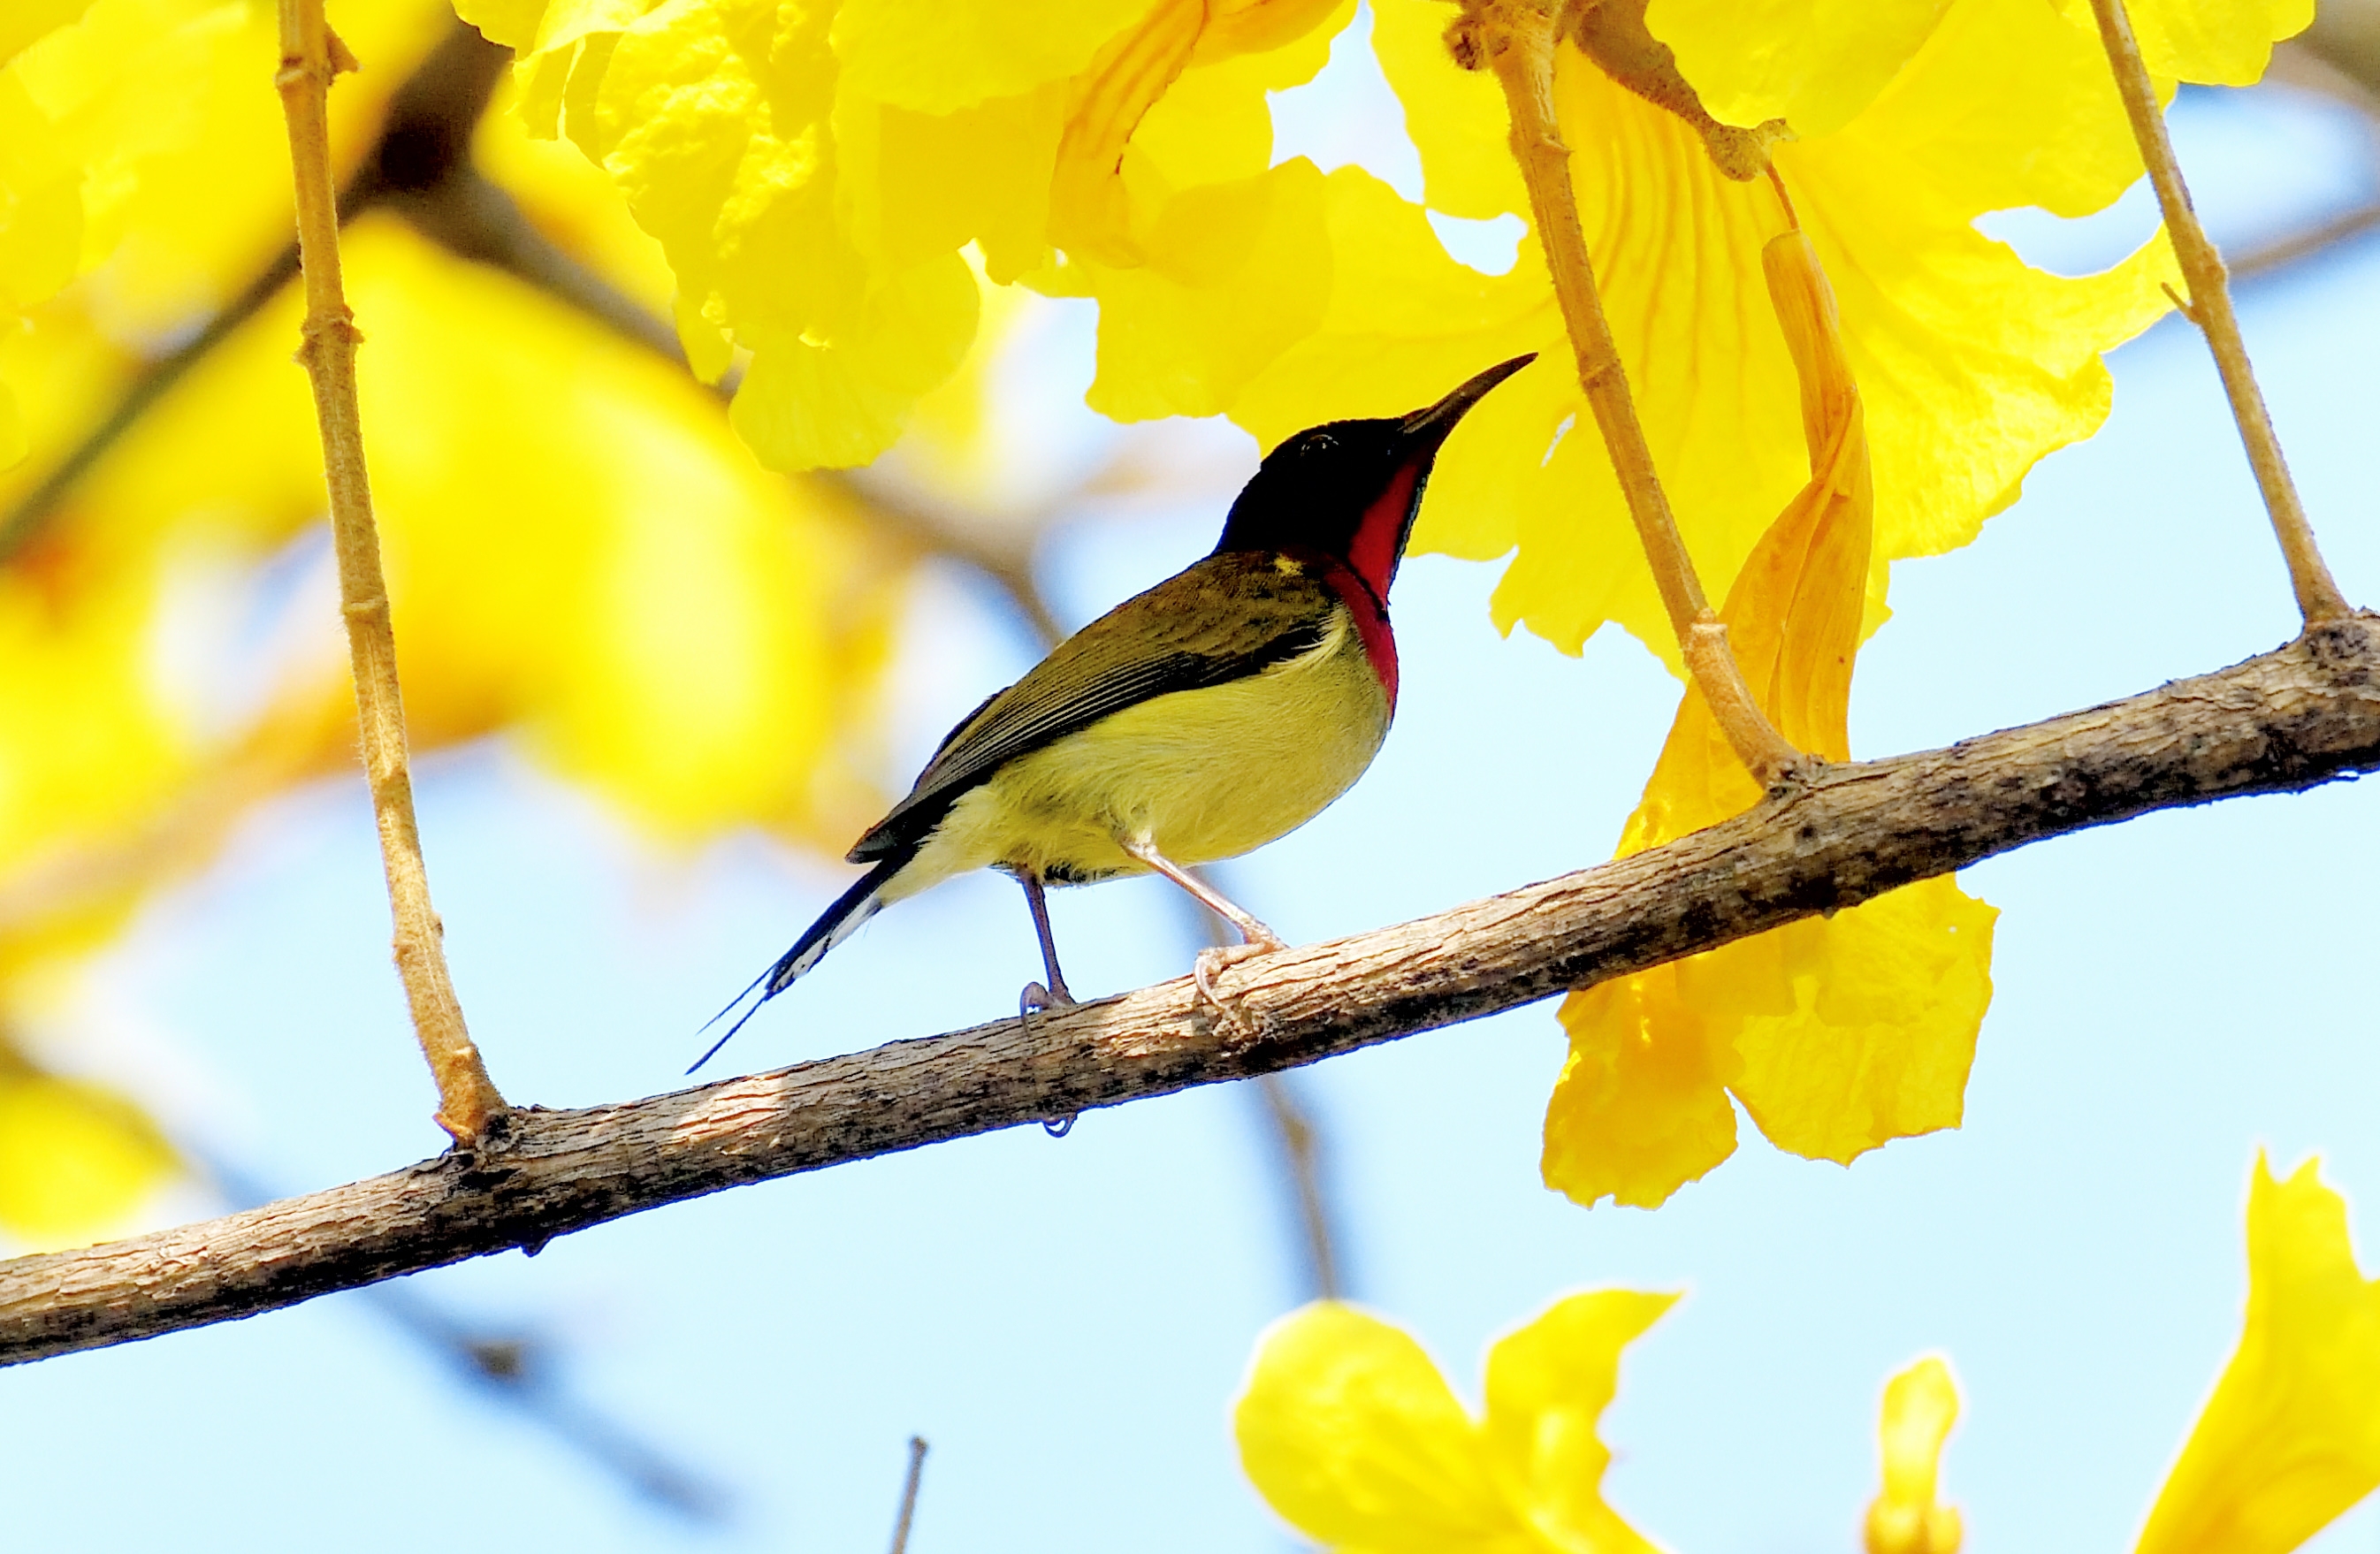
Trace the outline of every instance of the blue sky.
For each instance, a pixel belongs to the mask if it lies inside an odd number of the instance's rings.
[[[1330,1142],[1356,1296],[1414,1329],[1475,1394],[1482,1345],[1567,1290],[1617,1284],[1691,1293],[1633,1352],[1604,1433],[1619,1451],[1609,1493],[1640,1527],[1680,1554],[1849,1551],[1874,1480],[1873,1410],[1884,1377],[1924,1351],[1949,1353],[1967,1399],[1947,1472],[1974,1549],[2121,1550],[2237,1333],[2246,1174],[2260,1146],[2285,1170],[2312,1150],[2355,1205],[2360,1245],[2380,1248],[2380,1055],[2369,997],[2380,807],[2353,786],[2160,815],[1993,860],[1962,878],[1999,907],[1996,986],[1961,1131],[1897,1144],[1846,1169],[1781,1157],[1759,1141],[1658,1213],[1576,1209],[1537,1185],[1537,1127],[1562,1045],[1549,1008],[1525,1010],[1333,1061],[1297,1076]],[[1225,1414],[1258,1331],[1301,1298],[1254,1096],[1232,1086],[1088,1115],[1062,1141],[1029,1128],[712,1197],[406,1284],[479,1322],[544,1334],[558,1384],[727,1487],[734,1519],[705,1532],[657,1512],[443,1369],[363,1296],[0,1374],[10,1542],[22,1548],[407,1548],[467,1535],[575,1550],[880,1548],[911,1432],[932,1440],[914,1550],[1217,1550],[1290,1546],[1235,1471]],[[2116,355],[2117,410],[2099,439],[2048,459],[1974,546],[1896,570],[1895,612],[1859,665],[1853,748],[1885,754],[2084,705],[2266,650],[2295,629],[2289,591],[2201,343],[2171,322]],[[500,1081],[516,1099],[580,1105],[672,1087],[701,1018],[781,949],[849,871],[736,841],[691,859],[657,853],[500,748],[427,770],[422,822],[461,992]],[[157,904],[94,980],[127,1044],[162,1054],[193,1137],[284,1191],[328,1185],[431,1152],[430,1097],[385,959],[386,912],[361,784],[342,783],[276,803],[207,878]],[[1633,802],[1674,705],[1675,686],[1635,644],[1609,632],[1574,661],[1487,623],[1493,569],[1427,558],[1409,565],[1395,601],[1406,679],[1397,730],[1366,781],[1315,824],[1231,870],[1246,903],[1294,940],[1363,929],[1601,859]],[[2379,454],[2368,364],[2380,358],[2380,245],[2362,244],[2243,289],[2242,317],[2316,525],[2350,598],[2380,598]],[[889,912],[738,1038],[729,1061],[752,1068],[958,1026],[1008,1009],[1037,960],[1013,886],[978,876]],[[2185,98],[2177,129],[2218,238],[2243,246],[2369,197],[2368,154],[2352,120],[2270,93]],[[962,576],[923,579],[900,666],[896,783],[950,721],[1030,661],[1013,623]],[[1222,500],[1179,511],[1088,517],[1052,537],[1046,582],[1065,614],[1083,619],[1207,549]],[[1077,991],[1111,991],[1180,973],[1192,948],[1164,886],[1132,881],[1059,896],[1056,919]],[[1376,84],[1347,57],[1317,94],[1283,104],[1282,152],[1369,160],[1394,179]],[[1994,228],[2059,269],[2103,261],[2152,220],[2138,198],[2091,225],[2012,216]],[[1085,321],[1057,313],[1036,362],[1057,401],[1088,380]],[[2324,1539],[2325,1554],[2380,1547],[2370,1507]],[[1253,450],[1218,432],[1214,456],[1245,467]]]

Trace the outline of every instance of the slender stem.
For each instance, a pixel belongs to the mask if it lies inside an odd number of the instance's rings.
[[[1710,606],[1667,501],[1598,294],[1570,177],[1568,147],[1560,140],[1552,99],[1555,20],[1539,0],[1469,0],[1458,60],[1493,70],[1503,89],[1511,116],[1511,145],[1530,196],[1536,228],[1577,361],[1581,386],[1597,422],[1684,661],[1739,758],[1764,787],[1776,783],[1805,759],[1765,717],[1744,682],[1727,639],[1726,627]]]
[[[928,1450],[928,1444],[922,1437],[912,1436],[909,1442],[909,1459],[894,1531],[889,1554],[905,1554],[921,1482],[922,1467]]]
[[[2322,558],[2253,374],[2229,295],[2226,267],[2195,213],[2151,82],[2121,0],[2092,0],[2098,27],[2127,115],[2156,194],[2191,297],[2183,310],[2206,337],[2283,554],[2302,616],[2309,625],[2342,618],[2351,611]]]
[[[326,25],[322,0],[280,0],[282,60],[277,77],[291,147],[301,263],[307,300],[299,356],[310,380],[324,456],[326,481],[358,711],[360,741],[384,862],[394,923],[395,955],[420,1043],[441,1093],[437,1122],[461,1145],[479,1141],[507,1111],[468,1034],[443,953],[442,929],[431,904],[414,812],[394,638],[367,479],[355,374],[357,331],[344,299],[327,124],[327,93],[334,73],[355,64]]]

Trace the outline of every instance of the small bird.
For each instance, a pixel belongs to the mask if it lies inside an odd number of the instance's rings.
[[[1191,872],[1189,866],[1240,856],[1309,821],[1361,777],[1384,740],[1396,705],[1399,667],[1386,603],[1439,449],[1463,415],[1489,391],[1535,359],[1530,353],[1487,369],[1433,405],[1400,418],[1335,421],[1297,433],[1272,451],[1233,503],[1214,552],[1069,637],[1017,683],[990,697],[950,733],[905,797],[856,844],[847,859],[872,867],[719,1017],[760,996],[694,1066],[698,1069],[761,1005],[803,976],[882,907],[962,872],[997,868],[1023,885],[1048,978],[1025,988],[1020,1011],[1071,1005],[1049,921],[1044,888],[1155,871],[1235,926],[1245,942],[1222,959],[1283,949],[1280,937]],[[1201,989],[1212,994],[1209,951],[1198,964]]]

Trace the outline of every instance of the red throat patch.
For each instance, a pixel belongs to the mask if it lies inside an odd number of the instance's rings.
[[[1363,514],[1348,550],[1348,563],[1384,606],[1419,478],[1418,466],[1410,466],[1399,471]]]
[[[1392,632],[1380,595],[1354,568],[1335,558],[1316,556],[1320,579],[1350,612],[1365,653],[1386,696],[1390,714],[1394,714],[1399,688],[1399,669]]]

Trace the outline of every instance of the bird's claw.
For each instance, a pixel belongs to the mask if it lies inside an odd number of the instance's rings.
[[[1193,979],[1200,997],[1226,1025],[1245,1029],[1250,1024],[1235,1003],[1226,1001],[1213,980],[1222,971],[1245,961],[1286,950],[1287,944],[1277,939],[1250,941],[1238,945],[1211,947],[1200,951],[1194,962]]]
[[[1076,1002],[1062,983],[1054,991],[1036,979],[1026,984],[1020,993],[1019,1005],[1020,1019],[1034,1010],[1062,1010],[1075,1006]]]

